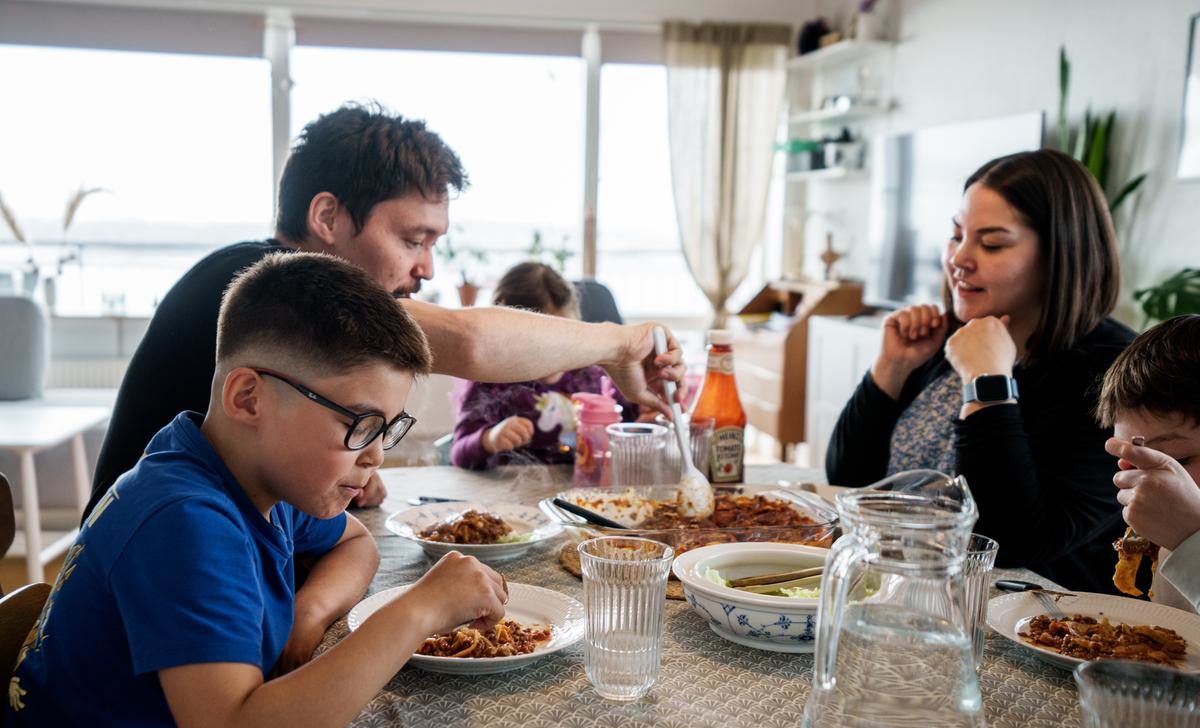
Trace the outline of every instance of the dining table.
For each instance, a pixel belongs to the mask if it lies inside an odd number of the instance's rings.
[[[813,655],[765,651],[732,643],[716,635],[685,601],[666,600],[661,667],[650,693],[635,702],[613,702],[600,697],[591,687],[584,672],[582,643],[546,656],[518,670],[484,675],[456,675],[428,672],[411,665],[400,670],[350,724],[357,728],[381,726],[480,726],[521,728],[614,726],[676,728],[749,726],[789,728],[800,725],[813,674]],[[433,564],[416,542],[391,533],[386,523],[390,515],[413,507],[409,499],[430,496],[486,503],[534,504],[571,486],[570,466],[512,465],[485,471],[469,471],[447,466],[392,468],[379,471],[389,493],[380,507],[351,510],[376,538],[382,559],[368,591],[368,595],[417,580]],[[1036,659],[1029,650],[989,632],[979,677],[987,722],[991,727],[1067,728],[1080,725],[1079,695],[1069,672]],[[494,565],[509,581],[545,587],[582,601],[582,581],[561,567],[558,557],[564,538],[533,546],[517,558]],[[825,475],[819,470],[779,464],[746,466],[746,483],[795,486],[811,482],[820,493]],[[993,579],[1023,579],[1054,589],[1057,585],[1026,569],[994,569]],[[345,617],[329,628],[317,654],[331,648],[349,633]]]

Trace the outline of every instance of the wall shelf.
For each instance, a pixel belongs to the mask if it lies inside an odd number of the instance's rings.
[[[788,116],[789,124],[814,123],[822,123],[865,118],[881,115],[887,112],[887,107],[879,104],[862,104],[845,109],[831,108],[799,111]]]
[[[859,168],[833,167],[809,171],[789,172],[787,176],[787,181],[827,181],[860,179],[866,177],[866,170]]]
[[[825,47],[790,59],[788,63],[789,70],[811,72],[827,66],[846,64],[864,59],[892,48],[892,43],[880,41],[866,41],[846,40]]]

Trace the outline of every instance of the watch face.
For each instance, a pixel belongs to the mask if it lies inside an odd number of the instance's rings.
[[[975,390],[977,400],[983,402],[989,402],[1002,401],[1010,398],[1011,394],[1008,383],[1008,377],[1001,375],[987,375],[978,377],[974,380]]]

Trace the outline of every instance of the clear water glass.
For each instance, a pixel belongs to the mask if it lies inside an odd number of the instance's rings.
[[[1200,676],[1152,664],[1118,660],[1103,660],[1082,663],[1074,669],[1074,676],[1079,692],[1084,728],[1197,728],[1200,724]]]
[[[965,631],[971,641],[975,672],[980,672],[983,657],[987,627],[987,609],[990,585],[990,577],[998,551],[998,543],[989,537],[972,533],[963,564]]]
[[[706,472],[712,437],[715,425],[715,418],[705,417],[693,420],[688,413],[684,413],[684,426],[688,429],[690,452],[693,464],[702,472]],[[673,474],[682,474],[682,465],[679,455],[679,449],[670,418],[660,414],[656,418],[656,423],[668,429],[668,437],[664,461],[664,476],[668,482],[672,482]]]
[[[616,486],[640,486],[679,482],[678,473],[666,478],[664,472],[666,451],[669,433],[665,426],[649,423],[617,423],[607,426],[606,431],[608,435],[612,466],[612,483]]]
[[[582,568],[586,622],[584,666],[588,679],[601,697],[617,701],[633,701],[645,695],[654,684],[661,660],[661,649],[664,627],[665,589],[674,552],[670,546],[646,539],[627,537],[605,537],[585,541],[578,546]]]

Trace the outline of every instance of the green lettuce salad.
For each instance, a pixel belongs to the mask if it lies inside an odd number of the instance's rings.
[[[806,589],[804,588],[782,588],[765,594],[764,595],[788,598],[817,598],[819,595],[819,587]],[[725,587],[729,587],[728,580],[722,577],[717,570],[710,568],[705,568],[704,577],[715,584]]]

